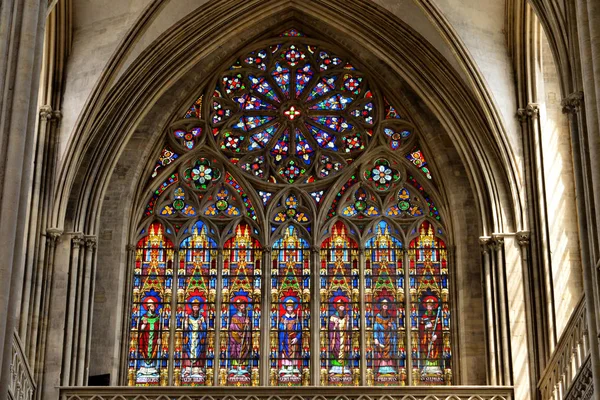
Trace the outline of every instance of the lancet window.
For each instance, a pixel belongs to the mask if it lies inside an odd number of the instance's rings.
[[[425,145],[400,103],[385,91],[348,55],[319,40],[291,29],[242,51],[238,57],[215,74],[202,90],[166,129],[165,136],[148,171],[142,216],[135,238],[137,245],[130,289],[131,312],[127,317],[127,384],[138,386],[282,386],[435,385],[452,383],[452,294],[442,210],[435,204],[441,197]]]

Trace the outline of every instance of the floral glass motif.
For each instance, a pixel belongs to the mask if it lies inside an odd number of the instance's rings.
[[[176,159],[180,156],[168,147],[164,147],[162,151],[156,164],[151,175],[151,179],[153,179],[158,175],[161,170],[172,163]]]
[[[407,130],[403,130],[397,129],[390,127],[385,127],[384,130],[385,135],[388,137],[388,142],[391,149],[395,150],[401,147],[403,141],[410,136],[411,132]]]
[[[270,385],[275,386],[306,386],[310,384],[310,284],[310,248],[308,242],[299,236],[296,227],[288,226],[283,231],[282,237],[274,243],[272,253],[271,281],[270,340]]]
[[[159,215],[167,217],[176,215],[180,214],[186,217],[193,217],[197,215],[196,209],[192,205],[185,203],[185,193],[182,187],[177,187],[173,192],[173,202],[164,206],[160,212]]]
[[[409,190],[403,187],[399,191],[397,195],[397,203],[392,205],[387,209],[386,214],[391,217],[419,217],[424,215],[422,209],[418,203],[417,204],[416,198],[412,199]]]
[[[188,130],[184,129],[175,129],[173,133],[174,137],[188,150],[193,149],[197,142],[202,132],[202,127],[194,127]]]
[[[321,386],[356,386],[360,384],[360,328],[361,322],[359,300],[359,282],[358,249],[356,242],[349,237],[346,226],[339,221],[331,229],[331,236],[321,244],[320,286],[321,306],[320,311],[321,377]]]
[[[184,177],[192,187],[201,190],[206,190],[210,184],[219,180],[221,176],[221,174],[218,168],[214,168],[212,164],[208,159],[201,158],[194,161],[191,167],[184,171]]]
[[[208,216],[233,217],[240,216],[241,213],[239,208],[232,204],[229,191],[225,186],[221,186],[215,193],[214,197],[214,201],[208,204],[203,211],[203,215]],[[213,200],[211,196],[208,200]]]
[[[433,225],[427,221],[422,223],[418,231],[418,237],[412,240],[409,247],[410,305],[412,356],[412,385],[433,385],[450,384],[452,377],[451,361],[450,308],[449,301],[447,252],[445,243],[435,235]]]
[[[235,229],[234,236],[225,243],[223,257],[223,266],[221,292],[223,300],[221,308],[220,335],[220,358],[219,383],[223,386],[258,386],[259,380],[261,296],[261,259],[262,255],[258,241],[251,236],[251,228],[245,224],[240,224]]]
[[[340,215],[347,217],[365,218],[366,217],[376,217],[382,215],[376,204],[374,204],[375,199],[370,196],[365,188],[360,187],[355,190],[353,195],[342,209]]]
[[[217,276],[217,262],[216,243],[209,235],[208,229],[204,223],[199,221],[190,230],[191,234],[181,242],[179,249],[179,263],[177,271],[177,298],[174,370],[175,386],[211,386],[214,376],[215,334],[215,319],[216,311],[215,307]]]
[[[402,244],[397,238],[392,235],[393,230],[386,221],[381,221],[375,228],[375,235],[367,241],[365,248],[365,293],[366,335],[367,386],[392,386],[403,385],[407,384],[406,353],[405,296],[405,287]]]
[[[159,223],[153,223],[148,229],[148,234],[138,242],[136,253],[133,286],[133,296],[130,331],[128,380],[129,386],[164,386],[168,383],[169,353],[169,332],[172,316],[171,303],[174,255],[173,244],[164,236],[165,230],[164,226]]]
[[[406,155],[406,158],[411,162],[424,173],[427,178],[431,180],[432,178],[431,172],[427,166],[427,162],[421,150],[416,148]]]
[[[274,222],[279,224],[287,221],[292,220],[301,223],[309,223],[309,217],[306,211],[301,208],[299,210],[299,203],[297,197],[293,194],[291,194],[287,196],[286,195],[285,200],[278,210],[275,213]]]
[[[348,163],[344,158],[333,156],[336,151],[354,158],[367,148],[375,120],[376,108],[365,77],[341,58],[319,45],[309,44],[303,35],[285,35],[286,42],[281,44],[281,39],[271,45],[252,51],[239,59],[233,67],[225,71],[218,80],[211,101],[211,115],[208,119],[221,151],[246,173],[258,179],[272,179],[276,182],[290,184],[307,181],[307,177],[319,180],[330,178],[333,172],[343,169]],[[328,162],[321,162],[322,157],[329,158]]]
[[[400,179],[400,175],[397,169],[392,168],[389,161],[385,159],[377,159],[373,166],[367,168],[364,172],[364,177],[373,184],[376,189],[380,191],[386,191],[395,183]]]

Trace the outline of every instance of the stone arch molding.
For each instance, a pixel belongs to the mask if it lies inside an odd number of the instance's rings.
[[[345,36],[341,46],[353,43],[375,54],[381,63],[404,81],[437,117],[459,152],[477,198],[478,214],[483,236],[494,232],[513,231],[520,227],[521,211],[515,167],[504,154],[510,153],[503,141],[496,139],[503,136],[485,114],[494,108],[494,104],[481,104],[442,57],[408,26],[390,16],[377,6],[356,1],[344,2],[314,2],[308,7],[294,1],[263,2],[251,1],[241,4],[232,0],[219,3],[218,7],[200,8],[172,27],[152,44],[108,91],[109,81],[125,51],[117,52],[80,117],[61,168],[52,220],[54,225],[60,228],[95,233],[104,196],[109,186],[110,179],[120,157],[136,131],[145,130],[146,142],[151,143],[162,133],[154,127],[163,125],[173,115],[147,116],[152,103],[171,102],[163,95],[173,89],[172,84],[202,62],[205,74],[220,65],[221,58],[291,20],[319,22],[313,27],[326,38],[335,33]],[[193,80],[181,85],[179,89],[194,94],[204,76],[195,76]],[[145,146],[136,155],[140,158],[148,158],[154,149]],[[151,17],[144,16],[136,28],[141,30]],[[135,39],[127,38],[124,45],[131,45]],[[146,124],[139,124],[143,116]]]
[[[410,114],[419,114],[420,110],[440,122],[432,125],[430,138],[435,138],[439,128],[440,141],[430,154],[433,161],[439,158],[438,170],[441,174],[438,183],[445,204],[461,205],[460,201],[453,198],[452,175],[457,171],[467,175],[473,199],[472,218],[458,219],[448,211],[447,231],[452,232],[472,225],[470,234],[488,236],[493,232],[514,231],[519,223],[520,214],[519,193],[515,193],[514,168],[503,154],[508,153],[498,138],[501,134],[485,115],[493,104],[482,105],[443,58],[409,27],[394,19],[375,5],[358,1],[316,1],[307,6],[301,1],[249,1],[241,3],[227,0],[212,8],[202,8],[189,15],[156,40],[109,90],[109,81],[119,62],[117,55],[81,115],[60,174],[52,220],[54,225],[68,231],[97,235],[101,233],[102,210],[111,196],[114,203],[116,194],[110,183],[118,177],[128,182],[117,202],[126,208],[120,216],[122,245],[133,243],[139,216],[136,200],[140,198],[151,165],[146,162],[155,154],[165,126],[187,108],[212,72],[226,64],[230,56],[251,43],[291,25],[353,52],[375,79],[388,79],[399,104],[406,104]],[[127,38],[127,46],[135,40]]]

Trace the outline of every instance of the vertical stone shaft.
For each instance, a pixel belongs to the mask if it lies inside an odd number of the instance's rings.
[[[31,175],[35,137],[36,112],[46,7],[47,2],[31,0],[3,0],[0,6],[0,227],[0,254],[3,260],[0,264],[0,351],[2,362],[0,368],[0,396],[4,397],[8,390],[13,332],[17,328],[18,323],[25,258],[25,249],[23,245],[27,234],[28,209],[31,190]]]

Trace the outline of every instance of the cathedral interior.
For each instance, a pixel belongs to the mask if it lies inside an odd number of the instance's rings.
[[[600,400],[600,281],[600,118],[600,0],[3,0],[0,11],[0,399],[33,400]]]

